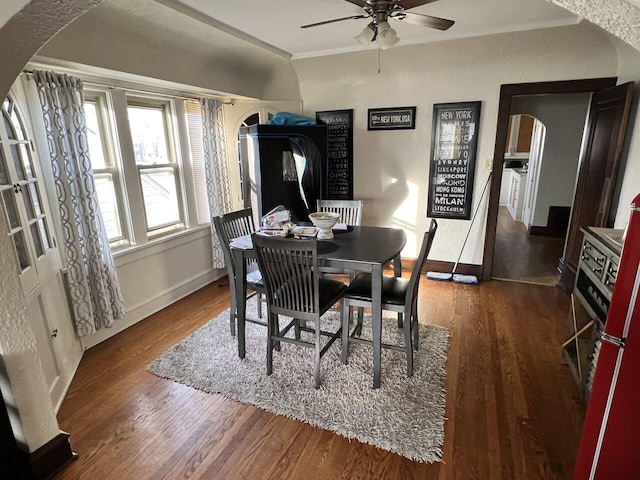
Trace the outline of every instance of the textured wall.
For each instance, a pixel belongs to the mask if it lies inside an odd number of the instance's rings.
[[[215,91],[254,98],[289,99],[299,99],[297,80],[293,69],[287,59],[246,42],[152,0],[109,0],[81,17],[58,34],[39,52],[41,56],[199,87]]]
[[[30,58],[36,53],[39,48],[62,28],[80,15],[104,0],[74,0],[73,2],[49,0],[34,0],[30,2],[12,2],[13,9],[3,10],[0,14],[0,25],[3,20],[3,16],[13,12],[21,3],[25,5],[23,9],[6,21],[0,30],[0,44],[4,46],[0,51],[0,98],[4,98],[16,77]]]
[[[364,223],[376,225],[393,225],[419,232],[427,228],[426,209],[433,103],[482,100],[474,199],[477,203],[487,177],[486,162],[493,155],[500,84],[612,76],[617,74],[617,59],[609,35],[585,22],[573,26],[395,48],[381,52],[381,72],[377,73],[377,50],[294,61],[298,75],[306,115],[312,115],[319,110],[354,108],[355,196],[365,201]],[[417,105],[416,129],[399,131],[366,131],[367,108],[400,106]],[[430,257],[438,260],[455,261],[469,225],[468,221],[442,220]],[[479,214],[462,258],[465,263],[481,264],[486,216]],[[404,253],[408,257],[416,257],[415,241],[410,241]],[[486,211],[487,197],[482,212]]]
[[[624,0],[547,0],[568,10],[584,18],[597,25],[621,39],[640,51],[640,2],[633,0],[628,1]]]
[[[640,52],[619,41],[617,48],[619,66],[619,83],[630,81],[635,81],[634,101],[627,130],[627,140],[622,156],[621,170],[624,174],[619,181],[620,189],[618,205],[615,211],[615,228],[625,228],[629,218],[629,207],[633,199],[640,191],[640,120],[638,116],[638,103],[640,99]]]

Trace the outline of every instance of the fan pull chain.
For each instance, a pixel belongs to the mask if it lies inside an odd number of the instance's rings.
[[[381,48],[382,47],[378,46],[378,69],[377,73],[380,74],[381,72]]]

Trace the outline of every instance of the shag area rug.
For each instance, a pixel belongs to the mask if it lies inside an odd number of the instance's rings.
[[[443,385],[449,337],[448,329],[431,325],[420,325],[420,346],[414,357],[414,376],[406,378],[406,361],[403,353],[382,349],[381,389],[372,389],[373,373],[372,349],[367,345],[351,344],[349,348],[349,365],[342,364],[340,358],[341,343],[338,339],[321,360],[321,389],[314,389],[314,350],[284,343],[280,352],[274,351],[273,375],[266,376],[266,327],[247,322],[245,360],[239,360],[236,340],[229,332],[229,313],[228,309],[154,360],[146,369],[151,373],[209,393],[219,393],[231,399],[254,405],[269,412],[289,417],[399,454],[413,460],[430,463],[441,460],[444,435],[445,395]],[[397,328],[396,317],[383,318],[383,343],[402,344],[402,330]],[[339,323],[339,313],[331,311],[323,316],[323,329],[335,331]],[[362,338],[371,337],[370,315],[365,315]],[[247,317],[258,318],[254,299],[247,304]]]

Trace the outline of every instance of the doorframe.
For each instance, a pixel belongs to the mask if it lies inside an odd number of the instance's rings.
[[[615,86],[617,82],[617,77],[602,78],[515,84],[503,84],[500,88],[500,92],[498,112],[492,169],[492,176],[489,197],[489,207],[486,227],[482,268],[482,280],[491,280],[498,217],[499,199],[504,157],[504,151],[507,139],[509,117],[512,97],[523,95],[561,94],[574,93],[590,93]]]

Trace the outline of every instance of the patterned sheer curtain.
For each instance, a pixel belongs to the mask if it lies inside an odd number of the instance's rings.
[[[209,206],[211,218],[229,212],[232,207],[229,173],[226,151],[223,110],[221,101],[216,99],[201,99],[200,102],[203,109],[203,133],[205,166]],[[214,268],[224,268],[224,255],[212,224],[211,231],[211,237]]]
[[[89,155],[82,86],[82,82],[76,78],[51,72],[35,71],[34,76],[42,109],[61,220],[64,241],[63,258],[67,272],[67,279],[77,333],[81,336],[89,335],[104,327],[111,327],[115,320],[124,318],[125,312],[123,296],[119,284],[105,228],[100,214]]]

